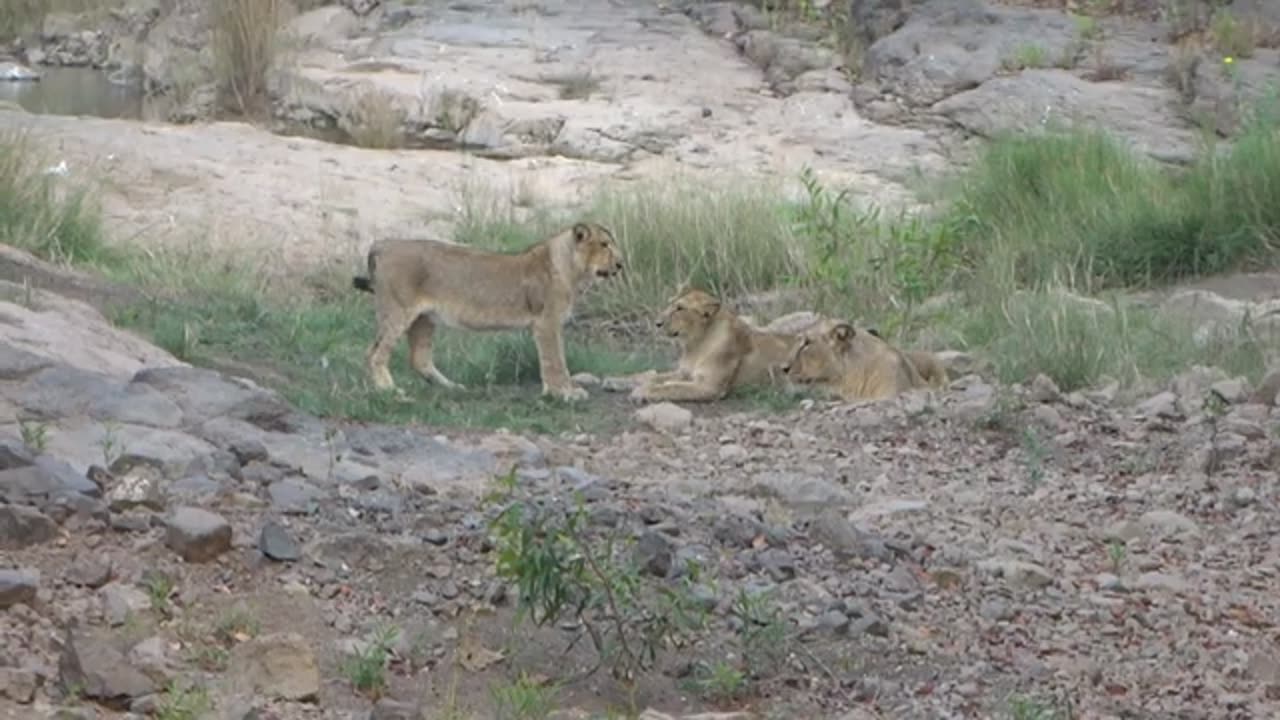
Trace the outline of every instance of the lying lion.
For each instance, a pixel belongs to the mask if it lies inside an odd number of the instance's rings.
[[[392,239],[376,242],[367,255],[368,277],[353,277],[353,288],[374,294],[377,331],[366,357],[370,378],[377,389],[386,390],[396,387],[387,365],[393,348],[401,335],[408,331],[411,365],[423,378],[454,389],[464,387],[446,377],[434,364],[431,349],[437,324],[477,331],[487,331],[531,328],[538,355],[543,392],[571,401],[585,399],[587,392],[573,383],[566,366],[562,328],[573,312],[575,301],[594,279],[611,277],[622,271],[622,259],[611,231],[600,224],[581,222],[520,252],[507,254],[436,241]]]
[[[712,401],[722,399],[735,387],[772,381],[781,377],[779,370],[797,336],[763,331],[746,323],[716,298],[699,289],[688,289],[673,298],[657,319],[656,325],[681,345],[681,352],[674,372],[635,375],[642,383],[631,392],[632,399],[646,401]]]
[[[929,386],[938,389],[944,388],[950,381],[946,368],[937,355],[931,352],[922,350],[902,350],[906,355]],[[877,337],[883,337],[876,328],[869,328],[866,330]]]
[[[886,399],[908,390],[926,386],[926,382],[908,356],[876,334],[839,320],[825,320],[803,335],[794,345],[782,369],[788,379],[799,384],[817,386],[847,401]]]

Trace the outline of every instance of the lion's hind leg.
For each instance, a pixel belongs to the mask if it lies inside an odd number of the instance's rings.
[[[410,348],[410,361],[413,368],[425,379],[439,384],[443,387],[462,390],[466,388],[461,384],[453,381],[446,376],[436,367],[433,357],[433,340],[435,329],[435,322],[429,314],[424,313],[417,316],[409,327],[408,332]]]
[[[389,390],[396,387],[388,366],[391,353],[396,343],[412,323],[414,317],[401,308],[380,302],[376,311],[376,323],[377,327],[375,339],[366,353],[366,366],[373,385],[380,390]]]

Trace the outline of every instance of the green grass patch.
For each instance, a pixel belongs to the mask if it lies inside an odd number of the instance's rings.
[[[661,184],[634,184],[601,193],[579,212],[522,214],[508,202],[468,190],[454,240],[491,249],[518,250],[580,219],[600,220],[613,228],[624,248],[627,272],[592,289],[566,333],[569,370],[605,376],[671,366],[675,347],[650,332],[653,315],[684,285],[699,286],[736,302],[766,294],[781,298],[756,318],[802,308],[870,323],[902,343],[965,349],[990,360],[1003,381],[1022,381],[1043,372],[1068,389],[1087,387],[1106,375],[1126,383],[1165,378],[1199,362],[1256,378],[1275,345],[1252,327],[1231,328],[1194,342],[1191,327],[1123,299],[1123,289],[1271,263],[1280,234],[1280,137],[1260,113],[1229,151],[1210,148],[1192,165],[1173,173],[1099,132],[1077,129],[998,139],[965,172],[938,187],[942,193],[931,215],[891,215],[863,206],[804,172],[798,199],[787,200],[780,186],[743,184],[715,189],[674,178]],[[403,402],[369,387],[363,357],[373,334],[372,298],[349,287],[350,273],[282,282],[215,258],[115,250],[106,243],[92,193],[73,179],[43,174],[49,162],[23,136],[0,137],[0,239],[48,258],[99,268],[115,279],[142,287],[152,299],[118,314],[118,322],[149,335],[174,354],[193,363],[242,369],[275,386],[307,412],[363,420],[544,431],[608,427],[601,414],[620,419],[630,410],[624,399],[597,391],[590,402],[576,406],[541,398],[536,352],[528,332],[476,333],[442,328],[437,337],[437,364],[469,389],[454,392],[426,383],[409,368],[403,339],[392,357],[392,372],[412,401]],[[797,396],[781,391],[741,390],[729,402],[764,409],[792,408]],[[1104,303],[1078,297],[1102,292],[1115,296]],[[953,293],[947,302],[925,302],[945,292]]]

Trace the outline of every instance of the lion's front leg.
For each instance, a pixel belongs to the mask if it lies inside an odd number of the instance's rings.
[[[538,320],[533,324],[532,331],[539,358],[540,372],[543,388],[541,393],[555,395],[567,401],[585,400],[589,396],[586,390],[574,385],[569,375],[565,358],[562,326],[554,320]]]
[[[723,379],[703,376],[696,376],[688,380],[676,379],[659,382],[650,382],[636,388],[631,394],[631,399],[648,402],[669,401],[707,402],[721,399],[727,394],[730,384]]]

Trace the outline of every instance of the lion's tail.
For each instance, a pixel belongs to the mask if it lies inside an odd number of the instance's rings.
[[[374,251],[372,249],[367,256],[367,276],[355,276],[351,279],[353,288],[360,291],[374,293],[372,282],[375,270],[376,258]]]

